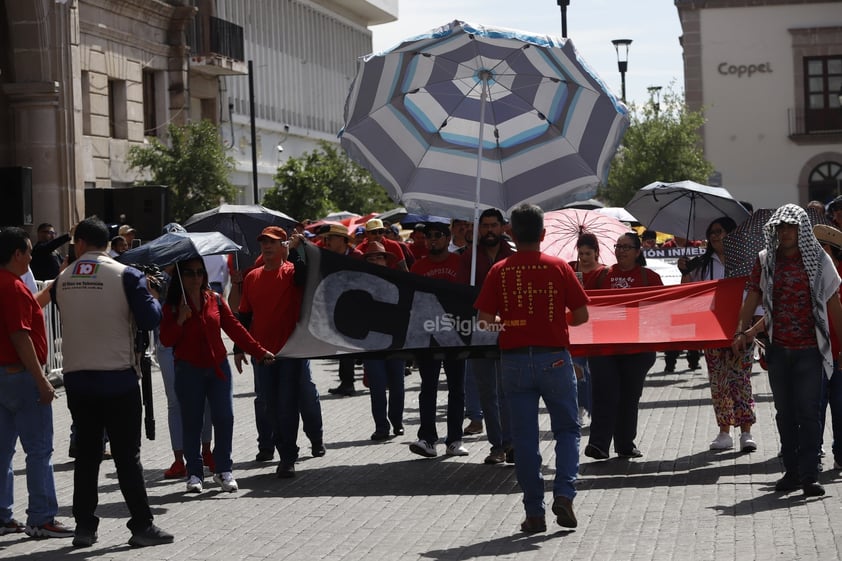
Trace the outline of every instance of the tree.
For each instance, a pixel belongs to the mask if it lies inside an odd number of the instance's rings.
[[[299,219],[318,218],[334,211],[344,210],[364,215],[373,212],[382,212],[396,206],[382,187],[374,181],[369,172],[354,162],[338,146],[322,141],[316,150],[306,153],[300,158],[290,158],[279,168],[275,177],[275,186],[267,192],[262,201],[264,206],[278,210]]]
[[[150,173],[151,179],[137,184],[158,184],[168,186],[171,212],[176,221],[181,222],[198,212],[218,206],[222,201],[233,201],[236,195],[236,189],[229,180],[229,176],[234,167],[234,160],[225,154],[216,125],[206,119],[200,122],[179,126],[171,124],[168,128],[170,143],[169,147],[155,138],[150,145],[134,146],[129,150],[128,161],[130,168]]]
[[[659,110],[650,102],[641,109],[632,107],[631,124],[613,161],[606,187],[600,188],[599,197],[613,206],[624,206],[640,188],[655,181],[671,182],[689,180],[705,184],[715,168],[704,158],[699,130],[705,121],[702,111],[695,112],[688,109],[681,98],[671,87],[665,94]]]

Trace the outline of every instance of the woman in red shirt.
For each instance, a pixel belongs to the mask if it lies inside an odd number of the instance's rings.
[[[634,458],[643,456],[634,441],[637,435],[638,409],[646,374],[655,363],[656,352],[637,353],[589,357],[593,401],[589,441],[584,453],[588,457],[601,460],[609,457],[608,451],[613,438],[615,452],[621,457]],[[615,246],[616,264],[609,267],[607,274],[601,276],[596,288],[607,289],[639,288],[645,286],[663,286],[662,280],[657,273],[645,267],[646,262],[641,249],[641,242],[637,234],[630,232],[619,237]]]
[[[205,402],[209,403],[216,440],[213,453],[217,472],[213,479],[227,492],[237,491],[238,487],[232,473],[233,401],[231,372],[221,334],[222,329],[239,347],[260,360],[272,361],[274,356],[255,341],[235,317],[222,297],[209,289],[208,276],[201,257],[178,263],[169,287],[160,328],[161,343],[173,348],[175,363],[175,388],[181,409],[184,453],[187,465],[187,492],[201,492],[204,472],[200,444]]]

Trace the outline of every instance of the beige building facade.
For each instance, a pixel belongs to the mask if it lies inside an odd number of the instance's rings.
[[[756,207],[775,207],[788,202],[803,204],[815,199],[825,202],[842,193],[842,26],[842,1],[832,0],[675,0],[683,30],[682,43],[684,53],[686,101],[692,109],[704,109],[707,120],[703,133],[705,155],[717,171],[714,181],[727,188],[736,198],[750,202]]]
[[[127,188],[139,177],[126,161],[129,149],[156,137],[165,142],[167,126],[206,118],[219,125],[222,142],[237,162],[234,183],[241,187],[240,202],[252,202],[250,100],[254,93],[258,144],[257,159],[261,189],[267,189],[281,159],[313,149],[319,139],[334,139],[341,125],[342,104],[354,73],[356,57],[371,51],[371,34],[367,26],[397,18],[397,0],[77,0],[0,0],[0,167],[3,171],[0,201],[16,199],[18,174],[4,172],[31,169],[31,207],[22,212],[19,220],[2,215],[8,224],[23,223],[31,229],[40,222],[50,222],[63,231],[85,215],[85,189]],[[249,90],[248,61],[254,61],[254,88]],[[160,232],[143,232],[147,238]]]

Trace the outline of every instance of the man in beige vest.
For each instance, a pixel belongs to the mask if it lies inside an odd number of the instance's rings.
[[[127,525],[133,534],[128,543],[134,547],[171,543],[174,537],[154,525],[146,491],[140,457],[142,409],[134,342],[135,327],[146,332],[160,323],[161,309],[157,299],[148,289],[146,277],[139,271],[116,262],[107,254],[108,228],[98,218],[89,218],[78,224],[74,232],[75,251],[78,258],[60,274],[52,288],[52,296],[61,313],[64,380],[70,409],[76,429],[76,457],[74,469],[73,515],[77,521],[73,547],[87,547],[96,542],[99,519],[95,514],[98,498],[98,478],[102,452],[102,433],[107,431],[120,486],[130,513]]]

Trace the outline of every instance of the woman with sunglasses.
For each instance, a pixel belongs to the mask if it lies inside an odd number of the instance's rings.
[[[655,362],[656,352],[642,352],[588,357],[592,384],[592,415],[589,442],[584,451],[585,456],[600,460],[609,458],[608,452],[613,438],[615,452],[622,458],[637,458],[643,455],[634,442],[637,435],[638,409],[646,375]],[[635,232],[629,232],[620,236],[614,246],[617,263],[608,268],[607,273],[599,278],[595,288],[606,289],[623,289],[650,286],[662,286],[663,282],[657,273],[645,267],[646,262],[641,249],[641,240]]]
[[[704,354],[710,381],[710,388],[714,412],[719,431],[709,447],[712,450],[726,450],[734,447],[734,442],[731,436],[731,427],[740,427],[740,451],[745,452],[753,452],[758,448],[751,434],[751,428],[756,420],[751,381],[751,374],[753,363],[753,345],[746,345],[745,349],[736,354],[729,347],[705,349]],[[736,223],[730,217],[724,216],[713,220],[706,230],[707,250],[702,256],[688,262],[684,258],[680,259],[678,265],[683,274],[681,283],[723,279],[725,275],[725,257],[724,238],[736,229]],[[762,307],[755,312],[755,316],[762,316]]]
[[[213,427],[216,438],[213,452],[216,470],[214,480],[228,493],[239,489],[232,473],[233,401],[231,372],[221,334],[221,329],[240,347],[259,360],[272,361],[274,356],[253,339],[235,317],[222,297],[209,289],[207,273],[201,257],[177,263],[167,295],[160,327],[161,343],[172,348],[175,360],[175,388],[182,414],[183,444],[187,468],[187,492],[202,492],[204,473],[200,445],[205,403],[210,405]]]

